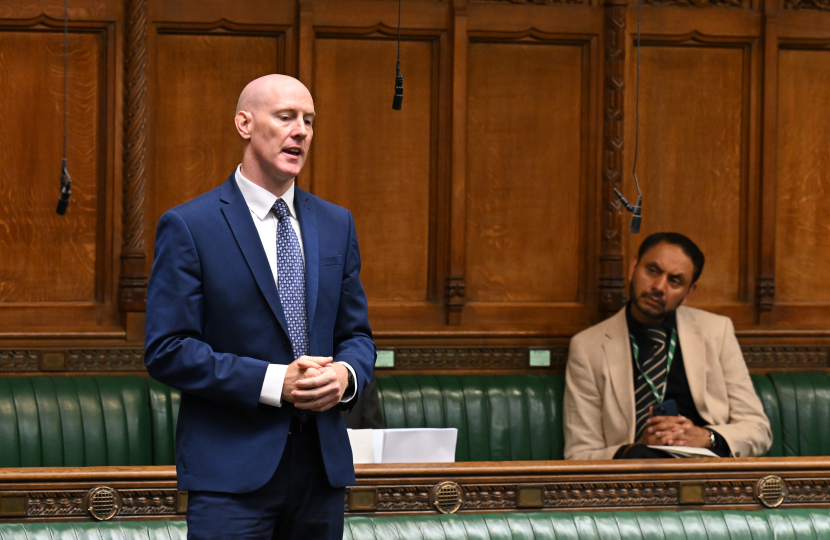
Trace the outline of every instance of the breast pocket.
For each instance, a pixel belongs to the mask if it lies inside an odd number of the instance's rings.
[[[343,259],[342,255],[338,254],[339,255],[327,256],[321,256],[319,264],[321,266],[328,266],[343,265]]]

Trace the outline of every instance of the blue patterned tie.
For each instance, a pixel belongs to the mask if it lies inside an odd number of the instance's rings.
[[[278,285],[279,295],[288,326],[288,333],[293,349],[295,359],[307,354],[309,349],[307,329],[308,327],[307,318],[303,259],[298,240],[290,221],[288,208],[284,200],[278,199],[271,209],[279,221],[277,233]],[[294,415],[305,421],[313,412],[306,410],[294,409]]]

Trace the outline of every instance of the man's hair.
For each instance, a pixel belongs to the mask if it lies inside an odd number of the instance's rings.
[[[663,242],[680,247],[685,254],[690,258],[693,264],[693,269],[692,284],[696,282],[701,275],[704,265],[705,259],[703,253],[695,243],[683,234],[671,232],[659,232],[649,235],[641,244],[638,251],[638,261],[653,247],[659,243]]]

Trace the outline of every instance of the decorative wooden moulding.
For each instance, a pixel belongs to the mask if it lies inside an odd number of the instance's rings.
[[[550,511],[629,510],[633,509],[668,510],[691,505],[707,509],[744,508],[748,510],[794,506],[830,507],[830,457],[808,458],[766,458],[615,461],[468,462],[445,464],[392,464],[356,466],[357,485],[346,489],[344,509],[348,515],[387,515],[503,511]],[[21,468],[0,470],[0,521],[87,519],[183,519],[187,506],[187,492],[176,491],[175,467],[93,467],[87,468]]]
[[[68,372],[73,373],[106,372],[146,372],[143,349],[135,347],[120,347],[93,348],[84,348],[59,350],[53,349],[0,349],[0,373]],[[432,372],[481,369],[511,371],[528,370],[530,352],[535,346],[508,346],[476,347],[454,346],[441,347],[429,346],[418,347],[404,346],[394,348],[395,370],[419,371]],[[747,366],[751,369],[820,370],[830,368],[830,345],[753,344],[741,346]],[[550,365],[545,368],[554,371],[564,371],[567,360],[568,348],[565,344],[545,347],[550,353]]]

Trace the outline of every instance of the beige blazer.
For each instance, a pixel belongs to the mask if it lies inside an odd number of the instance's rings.
[[[632,357],[624,308],[612,317],[576,335],[571,340],[567,365],[563,415],[566,459],[611,459],[620,446],[633,443],[635,435],[635,416]],[[724,437],[735,457],[758,456],[767,451],[773,442],[770,425],[753,387],[730,318],[682,306],[677,311],[678,336],[691,394],[697,410],[708,426]]]

